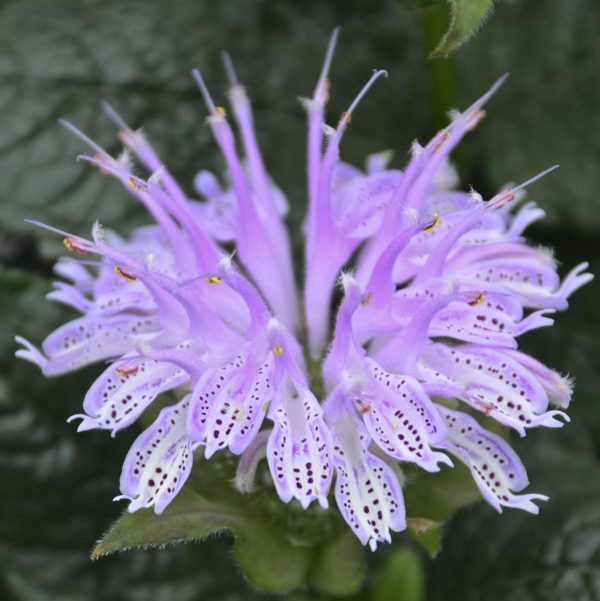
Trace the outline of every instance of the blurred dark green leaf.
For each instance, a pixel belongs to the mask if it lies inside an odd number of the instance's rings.
[[[186,486],[159,517],[151,510],[141,510],[132,514],[125,513],[96,546],[91,557],[95,559],[107,554],[139,548],[149,548],[184,542],[202,542],[209,536],[224,531],[232,532],[236,538],[236,557],[245,574],[256,587],[275,592],[284,592],[304,585],[311,560],[311,551],[310,547],[293,545],[283,533],[262,522],[259,517],[249,514],[235,502],[236,496],[234,490],[211,502],[193,490],[191,486]],[[226,481],[220,485],[224,489],[229,485]]]
[[[441,548],[442,541],[443,527],[442,523],[422,518],[409,518],[407,524],[408,532],[431,557],[435,557]]]
[[[362,586],[365,575],[365,557],[364,550],[352,532],[347,528],[342,533],[325,543],[314,561],[310,574],[310,581],[318,590],[337,596],[348,595],[354,593]]]
[[[424,593],[425,583],[421,559],[418,553],[409,547],[394,550],[388,557],[382,569],[378,571],[369,585],[366,597],[370,600],[385,601],[425,601]]]
[[[493,6],[493,0],[447,0],[450,16],[448,27],[444,35],[437,46],[431,54],[432,58],[446,57],[463,44],[475,33],[489,14]]]
[[[453,55],[460,93],[459,106],[464,106],[477,97],[497,77],[508,71],[512,75],[489,105],[488,116],[480,125],[468,144],[472,149],[470,173],[463,174],[463,182],[480,187],[480,182],[488,182],[493,192],[506,183],[522,181],[554,164],[560,164],[559,170],[535,184],[529,193],[547,211],[548,217],[542,224],[557,230],[593,234],[600,228],[600,212],[598,208],[598,163],[600,155],[600,68],[600,37],[597,32],[600,15],[600,3],[593,0],[550,0],[541,3],[534,0],[497,2],[494,16],[479,35]],[[579,257],[585,256],[581,247]]]

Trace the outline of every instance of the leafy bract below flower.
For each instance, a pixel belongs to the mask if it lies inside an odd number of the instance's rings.
[[[324,123],[329,69],[338,32],[334,33],[312,98],[303,101],[308,115],[308,203],[303,302],[298,301],[289,240],[284,224],[286,199],[267,173],[256,142],[250,103],[227,58],[231,108],[244,152],[242,161],[224,108],[215,106],[198,71],[193,73],[210,112],[207,122],[228,167],[225,186],[212,173],[201,171],[193,182],[202,202],[188,199],[141,132],[131,130],[109,105],[104,106],[127,150],[115,159],[69,123],[64,124],[94,151],[82,158],[119,181],[151,214],[156,224],[135,230],[127,240],[94,225],[91,240],[57,230],[76,257],[59,260],[55,271],[64,279],[48,297],[78,309],[82,316],[58,328],[43,341],[41,352],[23,338],[17,355],[38,364],[46,376],[56,376],[102,360],[109,362],[84,399],[78,430],[105,429],[113,434],[132,424],[161,393],[173,390],[182,400],[162,410],[154,423],[137,438],[125,460],[119,488],[131,511],[148,506],[160,514],[186,482],[194,460],[226,450],[241,457],[236,482],[247,490],[258,461],[265,456],[280,500],[327,506],[332,485],[339,510],[360,541],[373,547],[406,527],[401,466],[408,462],[432,473],[456,460],[467,464],[484,498],[500,512],[505,505],[537,513],[542,494],[519,494],[528,484],[526,471],[507,441],[481,426],[485,415],[524,435],[532,426],[561,427],[571,395],[571,382],[518,350],[517,337],[530,330],[551,325],[553,312],[566,309],[569,295],[592,278],[581,263],[560,282],[551,253],[526,244],[522,231],[544,213],[531,202],[514,209],[527,183],[503,189],[490,200],[456,189],[457,177],[447,158],[459,142],[484,116],[483,106],[503,80],[465,111],[453,113],[451,123],[423,147],[415,143],[405,170],[388,169],[388,152],[368,157],[365,171],[340,161],[340,145],[357,105],[383,71],[375,72],[334,128]],[[344,292],[335,320],[329,318],[337,280]],[[145,178],[132,170],[132,155],[150,175]],[[234,256],[224,254],[223,244],[235,246]]]

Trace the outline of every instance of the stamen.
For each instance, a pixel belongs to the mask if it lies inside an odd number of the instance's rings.
[[[102,166],[107,163],[105,159],[101,153],[96,153],[93,158],[95,160],[91,162],[92,166],[97,168],[102,175],[107,175],[111,173],[109,170]]]
[[[440,138],[435,147],[433,151],[436,152],[440,150],[443,146],[446,141],[450,138],[450,133],[446,130],[444,130],[439,134]]]
[[[129,176],[127,182],[128,186],[135,190],[140,192],[145,191],[147,190],[147,186],[143,181],[133,177],[134,176]]]
[[[239,86],[239,82],[237,76],[231,57],[228,52],[224,51],[221,56],[222,60],[226,73],[227,78],[231,88]]]
[[[340,30],[337,26],[333,31],[329,41],[324,62],[322,68],[313,96],[313,99],[324,103],[329,99],[329,86],[328,77]]]
[[[362,297],[360,304],[363,308],[369,305],[373,298],[373,294],[369,292]]]
[[[223,283],[223,279],[219,276],[213,275],[209,276],[206,276],[205,279],[206,283],[211,284],[219,284]]]
[[[112,162],[114,160],[111,155],[95,142],[81,131],[75,125],[68,121],[63,119],[59,119],[58,123],[67,129],[85,144],[91,148],[97,153],[104,157],[108,162]]]
[[[441,223],[441,217],[436,213],[432,214],[432,218],[431,222],[426,225],[423,229],[422,231],[425,233],[430,233],[436,229],[438,228]]]
[[[516,192],[532,184],[551,172],[559,168],[559,164],[557,164],[550,167],[515,187],[511,189]]]
[[[199,70],[194,68],[192,71],[192,75],[203,97],[204,101],[208,108],[210,113],[215,117],[224,116],[224,113],[219,112],[218,108],[216,107],[205,83]]]
[[[474,296],[470,297],[468,301],[467,301],[470,306],[476,306],[482,304],[485,300],[486,296],[482,293],[479,294]]]
[[[103,111],[106,115],[116,126],[116,127],[124,132],[133,133],[131,129],[124,120],[117,112],[111,104],[104,100],[100,100],[100,104]]]
[[[115,370],[116,375],[120,377],[125,378],[130,376],[134,376],[139,372],[139,367],[135,365],[125,366],[117,367]]]
[[[114,272],[118,275],[124,279],[129,282],[133,282],[137,280],[137,278],[133,275],[119,266],[115,266],[114,268]]]
[[[507,203],[516,199],[516,192],[520,191],[556,169],[560,166],[558,164],[552,166],[541,172],[515,187],[512,187],[502,191],[489,201],[488,205],[494,209],[500,209]]]
[[[349,123],[353,112],[369,90],[380,77],[387,77],[389,73],[385,70],[376,70],[358,94],[346,112],[342,113],[342,117],[339,122],[337,128],[338,133],[342,131],[345,126]]]
[[[87,252],[77,241],[77,240],[71,237],[65,237],[62,242],[69,252],[75,252],[79,254],[86,254]]]
[[[284,353],[284,347],[280,345],[276,346],[275,345],[272,349],[273,354],[278,357],[283,355]]]
[[[498,90],[504,83],[509,76],[509,73],[505,73],[495,82],[487,92],[474,103],[464,111],[463,115],[469,115],[474,113],[484,105]]]

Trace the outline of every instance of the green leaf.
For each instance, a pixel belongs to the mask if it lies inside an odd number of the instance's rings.
[[[235,551],[236,558],[243,572],[252,584],[260,589],[277,593],[285,593],[291,590],[303,587],[306,583],[308,574],[313,558],[313,549],[295,544],[286,538],[286,533],[269,530],[269,525],[258,521],[245,521],[233,532],[236,534]]]
[[[425,582],[421,560],[417,552],[408,546],[392,551],[386,561],[385,565],[375,575],[368,588],[367,599],[375,601],[424,601],[424,586]]]
[[[145,548],[203,539],[220,531],[233,529],[236,523],[236,515],[221,506],[216,506],[195,493],[188,487],[184,487],[173,503],[169,505],[161,515],[156,515],[152,509],[144,509],[131,513],[125,512],[93,549],[91,558],[96,559],[112,553],[125,551],[140,547]]]
[[[408,532],[430,556],[434,558],[441,549],[442,537],[442,524],[431,520],[420,518],[409,518],[407,521]]]
[[[233,503],[209,501],[188,486],[184,488],[160,516],[148,508],[134,513],[124,513],[92,551],[92,560],[116,552],[126,551],[136,548],[150,548],[185,542],[202,541],[211,535],[227,530],[235,536],[235,554],[244,573],[255,587],[274,592],[285,592],[304,585],[310,560],[310,548],[295,546],[280,533],[256,517],[245,513]],[[230,495],[235,496],[234,490]]]
[[[364,549],[355,536],[347,527],[340,534],[334,537],[332,541],[325,543],[316,556],[310,575],[310,581],[317,589],[326,593],[338,596],[353,594],[360,588],[363,583],[365,575],[365,564]]]
[[[431,54],[432,58],[446,57],[463,44],[475,33],[492,10],[493,4],[493,0],[447,0],[450,11],[450,19],[447,31]]]

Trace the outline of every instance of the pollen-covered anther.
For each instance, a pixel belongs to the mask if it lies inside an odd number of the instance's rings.
[[[63,243],[69,252],[75,252],[79,254],[86,254],[87,251],[79,245],[79,244],[74,238],[68,237],[63,238]]]
[[[478,108],[469,115],[467,119],[467,128],[469,131],[475,128],[480,121],[485,117],[487,113],[484,109]]]
[[[137,280],[137,278],[132,274],[121,267],[119,266],[115,266],[114,271],[115,273],[124,279],[129,282],[133,282]]]
[[[440,137],[439,141],[435,147],[433,152],[436,152],[440,150],[445,142],[450,138],[450,133],[446,130],[442,130],[444,131],[439,133]]]
[[[344,112],[341,113],[340,120],[345,122],[346,124],[350,124],[352,121],[352,114],[344,111]]]
[[[227,113],[226,114],[226,109],[222,106],[216,106],[215,109],[218,116],[222,117],[226,117]]]
[[[484,302],[486,297],[485,294],[481,293],[479,294],[470,296],[467,301],[470,306],[475,306],[480,305]]]
[[[93,157],[95,161],[91,163],[91,165],[97,167],[101,174],[106,175],[110,174],[110,172],[99,165],[102,163],[106,163],[106,158],[100,153],[96,153]]]
[[[223,279],[219,276],[213,275],[209,276],[205,276],[205,282],[209,284],[219,284],[223,283]]]
[[[360,302],[360,306],[365,307],[369,305],[373,298],[373,294],[369,292],[364,294]]]
[[[513,201],[517,198],[515,193],[512,189],[508,189],[501,192],[490,202],[491,208],[498,210],[504,207],[508,203]]]
[[[134,178],[135,177],[130,176],[127,181],[128,186],[133,189],[140,192],[145,191],[146,191],[147,188],[145,184],[139,180]]]
[[[284,353],[284,347],[280,345],[279,345],[272,347],[272,351],[275,356],[282,356]]]
[[[135,365],[128,366],[126,365],[115,368],[115,374],[118,376],[123,378],[131,376],[135,376],[139,371],[139,367]]]
[[[436,229],[438,228],[441,223],[441,217],[436,213],[435,212],[432,216],[431,221],[426,225],[424,227],[422,231],[425,233],[430,233]]]

